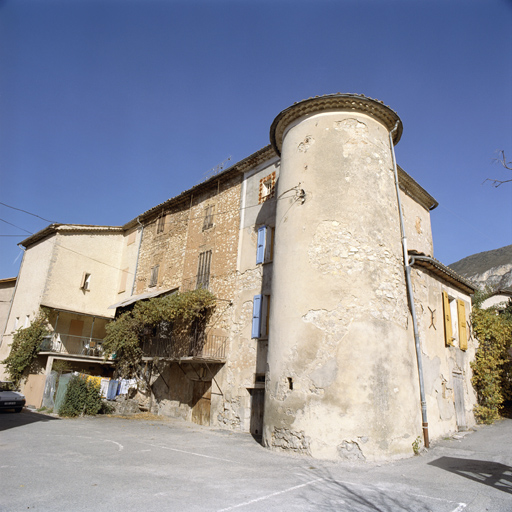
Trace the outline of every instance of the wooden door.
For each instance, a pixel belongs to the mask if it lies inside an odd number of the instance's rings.
[[[452,375],[453,379],[454,401],[456,417],[457,426],[459,431],[467,430],[466,417],[465,411],[464,396],[464,390],[463,375],[457,372],[453,372]]]
[[[264,398],[265,396],[263,388],[256,388],[254,389],[250,389],[249,391],[251,395],[251,410],[250,431],[253,436],[257,439],[261,439],[263,427]]]
[[[192,422],[202,425],[210,425],[211,395],[211,381],[194,381],[192,407]]]

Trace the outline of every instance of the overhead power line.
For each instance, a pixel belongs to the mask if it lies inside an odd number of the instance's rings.
[[[0,205],[2,205],[9,208],[28,214],[41,219],[47,222],[53,223],[57,222],[42,217],[36,214],[30,212],[23,209],[17,208],[6,204],[2,202],[0,202]]]
[[[12,226],[22,230],[23,231],[32,235],[33,233],[21,227],[7,221],[3,219],[0,219],[0,221],[1,221]]]

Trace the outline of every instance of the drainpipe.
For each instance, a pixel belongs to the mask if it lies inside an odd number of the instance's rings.
[[[411,268],[408,255],[407,242],[403,217],[398,178],[398,173],[394,148],[393,135],[398,126],[398,120],[389,135],[397,199],[399,214],[402,245],[407,289],[410,308],[413,324],[416,353],[419,379],[422,419],[422,425],[424,441],[424,447],[429,448],[428,422],[427,419],[427,405],[425,396],[422,361],[420,340],[417,320],[415,308],[414,297],[411,280]]]
[[[139,243],[137,251],[137,256],[133,282],[132,286],[131,295],[132,297],[134,292],[136,283],[136,278],[138,266],[140,251],[143,236],[144,226],[140,223],[139,218],[140,217],[137,217],[137,221],[140,226],[141,229]]]

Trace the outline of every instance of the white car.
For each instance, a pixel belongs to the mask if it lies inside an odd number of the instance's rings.
[[[0,410],[13,410],[17,413],[21,412],[26,401],[24,395],[16,391],[13,383],[11,382],[0,381]]]

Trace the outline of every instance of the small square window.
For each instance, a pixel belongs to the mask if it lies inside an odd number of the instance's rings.
[[[84,272],[82,276],[82,278],[80,288],[85,291],[90,289],[91,275],[90,273]]]
[[[259,194],[259,204],[260,204],[275,196],[276,173],[274,172],[264,178],[260,179]]]

